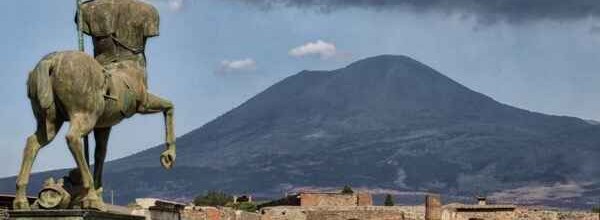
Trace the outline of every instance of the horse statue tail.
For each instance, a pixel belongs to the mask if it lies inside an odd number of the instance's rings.
[[[30,71],[27,83],[28,89],[28,96],[32,101],[37,103],[43,109],[48,109],[54,102],[54,96],[52,88],[52,84],[51,75],[55,65],[56,61],[55,54],[50,54],[42,59],[37,65],[31,73]]]

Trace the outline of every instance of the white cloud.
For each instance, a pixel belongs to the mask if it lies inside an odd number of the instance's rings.
[[[235,72],[242,72],[251,71],[255,70],[257,66],[256,61],[250,58],[245,58],[247,59],[235,60],[222,60],[216,72],[220,74],[230,73]]]
[[[180,11],[183,7],[184,5],[183,0],[168,0],[168,4],[170,9],[174,11]]]
[[[314,55],[318,55],[322,60],[338,57],[345,54],[339,52],[334,44],[320,40],[315,41],[317,42],[309,42],[305,44],[292,49],[289,51],[289,55],[295,57],[302,57]]]
[[[407,178],[407,175],[404,169],[400,168],[397,171],[397,176],[395,181],[394,179],[394,184],[401,188],[408,188],[408,187],[405,182]]]
[[[540,186],[541,185],[533,186],[526,186],[518,188],[507,190],[501,192],[497,192],[491,195],[491,198],[500,201],[518,201],[521,203],[528,203],[537,201],[548,200],[562,200],[576,198],[581,197],[586,191],[585,187],[590,185],[590,183],[582,183],[568,182],[566,183],[555,183],[554,185]]]
[[[185,4],[184,1],[188,1],[186,0],[141,0],[143,1],[157,4],[157,7],[159,4],[161,8],[162,7],[166,5],[172,11],[173,11],[177,12],[182,10]]]

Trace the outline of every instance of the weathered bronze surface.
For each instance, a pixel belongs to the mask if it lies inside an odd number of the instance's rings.
[[[155,8],[150,4],[136,0],[96,0],[86,2],[81,6],[82,16],[82,28],[84,33],[92,36],[94,47],[94,56],[103,66],[115,62],[119,62],[125,60],[132,60],[140,62],[142,66],[145,66],[145,60],[144,51],[147,38],[159,35],[159,15]]]
[[[160,161],[163,168],[170,169],[174,164],[176,153],[174,130],[174,105],[169,101],[148,92],[146,72],[145,44],[147,39],[158,35],[159,18],[158,13],[152,5],[138,0],[94,0],[82,4],[81,13],[83,31],[93,38],[95,58],[79,51],[65,51],[52,53],[44,57],[30,73],[27,82],[28,94],[37,123],[37,130],[27,140],[20,172],[17,179],[17,191],[13,206],[16,210],[30,209],[26,196],[26,191],[32,166],[38,151],[52,141],[64,122],[69,121],[70,125],[66,137],[69,148],[75,159],[81,178],[81,188],[76,201],[80,201],[80,208],[88,209],[106,210],[101,198],[102,186],[102,175],[107,145],[111,127],[136,113],[147,114],[162,112],[165,118],[166,140],[167,149],[161,154]],[[82,138],[93,131],[96,143],[94,171],[93,177],[84,155]],[[48,194],[48,199],[54,199],[52,195]]]
[[[67,192],[64,188],[62,178],[57,183],[53,178],[49,178],[45,183],[42,189],[39,194],[34,206],[39,208],[46,209],[64,209],[68,208],[71,202],[71,194]]]

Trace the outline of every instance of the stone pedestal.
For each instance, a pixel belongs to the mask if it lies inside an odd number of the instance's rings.
[[[32,211],[8,211],[8,219],[11,220],[145,220],[145,217],[141,216],[137,216],[131,215],[121,214],[106,212],[102,212],[90,210],[36,210]]]

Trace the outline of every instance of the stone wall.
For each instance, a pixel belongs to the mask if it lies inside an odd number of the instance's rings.
[[[182,219],[187,220],[220,220],[220,212],[217,208],[213,207],[212,207],[211,207],[189,206],[184,209],[181,214]]]
[[[261,209],[261,220],[346,220],[352,219],[365,220],[425,220],[425,215],[426,209],[424,205],[418,206],[395,206],[391,207],[379,206],[309,206],[305,207],[295,206],[282,206],[268,207]],[[511,205],[487,205],[483,206],[475,205],[450,205],[444,207],[441,212],[441,220],[471,220],[475,219],[492,220],[600,220],[599,214],[588,212],[570,211],[548,210],[525,207],[518,207]]]
[[[426,196],[425,210],[426,208],[425,215],[425,219],[428,220],[441,220],[442,210],[442,206],[441,197],[438,195],[432,194],[430,194]]]
[[[261,215],[257,213],[254,213],[242,211],[237,210],[236,212],[236,216],[235,220],[261,220]]]
[[[261,209],[261,220],[321,220],[325,219],[330,220],[347,220],[351,219],[368,220],[423,220],[424,214],[424,207],[404,206],[394,206],[390,207],[384,206],[356,206],[352,207],[348,206],[344,207],[339,206],[319,207],[278,206],[276,207],[269,207]]]
[[[307,214],[307,220],[350,220],[348,219],[357,220],[405,220],[404,213],[393,210],[348,210],[344,211],[328,210],[323,210],[321,211],[309,211]]]
[[[373,200],[371,194],[367,193],[358,193],[357,196],[358,202],[357,200],[357,205],[360,206],[372,206],[373,204]]]
[[[233,209],[232,208],[222,207],[223,208],[219,208],[220,214],[220,219],[217,220],[260,220],[260,215],[256,213],[252,213]]]
[[[566,211],[542,209],[536,208],[519,207],[513,210],[499,209],[488,208],[490,209],[475,209],[458,211],[455,209],[451,209],[445,208],[442,213],[442,220],[471,220],[475,219],[492,220],[600,220],[600,215],[596,213],[577,211]]]
[[[260,220],[261,216],[257,213],[253,213],[237,210],[231,208],[223,207],[215,208],[217,207],[204,207],[190,206],[183,210],[181,214],[181,220]]]
[[[577,211],[568,211],[550,210],[546,210],[534,208],[519,208],[515,210],[515,219],[518,220],[600,220],[600,214],[596,213]]]
[[[237,210],[231,208],[223,207],[188,206],[182,206],[182,204],[178,203],[154,199],[137,199],[136,204],[131,213],[135,215],[145,216],[147,220],[260,220],[261,215],[257,213],[253,213]]]
[[[151,198],[140,198],[136,200],[135,206],[129,207],[131,208],[130,213],[134,215],[143,216],[148,220],[181,220],[180,215],[185,206],[185,204],[175,202],[167,201]]]
[[[179,212],[164,209],[150,208],[149,212],[150,214],[150,219],[146,214],[146,220],[178,220],[180,219],[180,215]]]
[[[406,219],[415,220],[424,220],[425,218],[425,214],[426,210],[425,206],[420,205],[422,206],[416,205],[418,206],[394,206],[394,208],[400,211],[404,212]]]
[[[273,207],[267,207],[260,210],[259,212],[261,215],[261,220],[307,220],[307,215],[306,211],[308,208],[296,206],[275,206]]]
[[[442,213],[442,220],[515,220],[515,213],[512,211],[474,211],[458,212],[450,210],[444,210]]]
[[[327,193],[300,193],[301,206],[305,207],[312,206],[357,206],[358,202],[358,197],[354,194],[349,194]]]
[[[351,194],[333,193],[301,193],[297,196],[300,198],[300,206],[308,207],[315,206],[373,206],[373,201],[372,196],[368,193],[355,193]]]

